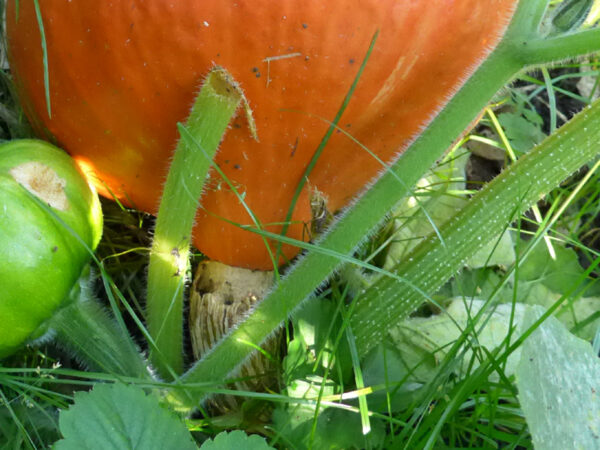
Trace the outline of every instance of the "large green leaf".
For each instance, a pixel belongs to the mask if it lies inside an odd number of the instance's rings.
[[[590,344],[574,336],[557,320],[550,317],[537,328],[525,342],[522,348],[521,358],[516,371],[520,402],[532,435],[535,448],[539,450],[561,449],[589,449],[598,448],[598,437],[600,433],[600,363]],[[525,314],[524,326],[535,322],[545,311],[538,305]]]
[[[55,450],[72,450],[132,449],[149,450],[176,449],[181,450],[197,448],[185,426],[173,413],[161,407],[157,398],[146,394],[141,388],[120,384],[96,384],[92,391],[75,393],[75,404],[70,408],[61,412],[59,420],[59,426],[64,439],[55,444]]]

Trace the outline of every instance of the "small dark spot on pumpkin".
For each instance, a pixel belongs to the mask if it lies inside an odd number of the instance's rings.
[[[229,160],[225,160],[225,164],[229,164],[230,161]]]
[[[58,251],[58,246],[54,246],[52,249],[52,252],[55,253]]]
[[[252,72],[257,72],[259,71],[258,67],[254,67],[250,70],[252,70]]]
[[[232,126],[234,127],[232,128],[239,129],[241,128],[241,125],[239,123],[235,122],[234,122]]]
[[[304,60],[307,61],[309,61],[310,57],[309,56],[305,56]]]
[[[256,78],[260,78],[261,76],[260,72],[256,72],[255,74]]]
[[[296,151],[298,147],[299,142],[299,138],[297,136],[295,142],[292,147],[292,151],[290,155],[290,157],[292,157],[294,156]]]
[[[348,128],[351,128],[352,124],[350,123],[346,124],[347,129]]]
[[[308,27],[309,26],[305,23],[302,23],[302,27],[303,29],[307,29]]]
[[[354,64],[355,61],[352,57],[349,61],[350,64]]]
[[[238,170],[242,168],[241,167],[239,164],[235,164],[233,167]]]

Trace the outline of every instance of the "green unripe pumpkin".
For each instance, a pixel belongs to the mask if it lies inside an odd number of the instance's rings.
[[[102,217],[100,204],[96,193],[69,156],[61,150],[47,143],[33,140],[19,140],[0,145],[0,358],[7,356],[28,340],[38,337],[45,331],[44,323],[61,307],[69,302],[71,290],[78,286],[78,281],[100,239],[102,228]]]

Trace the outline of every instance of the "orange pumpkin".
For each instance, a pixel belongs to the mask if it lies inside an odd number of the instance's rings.
[[[268,231],[279,232],[306,166],[329,126],[315,115],[332,120],[352,82],[376,29],[381,33],[340,125],[385,162],[391,162],[415,137],[496,44],[508,23],[518,0],[277,0],[104,0],[46,0],[40,3],[46,43],[51,117],[47,111],[41,38],[33,1],[7,1],[7,26],[10,62],[25,111],[39,134],[57,142],[94,173],[99,191],[141,209],[155,213],[172,151],[178,138],[176,123],[185,120],[202,78],[215,63],[228,69],[242,86],[253,109],[260,142],[252,140],[242,113],[227,133],[216,160],[245,197],[245,201]],[[252,220],[234,195],[214,173],[203,196],[194,231],[194,245],[210,257],[231,265],[267,269],[272,265],[261,238],[223,220],[252,225]],[[306,240],[305,225],[311,221],[310,190],[317,189],[324,194],[332,211],[342,208],[383,169],[380,163],[339,131],[333,135],[312,173],[296,206],[288,236]],[[292,257],[298,250],[286,246],[286,257]]]

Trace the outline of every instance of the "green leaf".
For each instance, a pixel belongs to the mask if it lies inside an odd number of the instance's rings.
[[[256,435],[248,435],[242,431],[238,430],[228,432],[222,432],[216,435],[214,439],[210,439],[204,442],[200,448],[202,450],[229,450],[233,449],[242,450],[268,450],[274,448],[268,445],[264,438]]]
[[[500,235],[511,220],[522,210],[537,202],[541,195],[549,191],[576,170],[598,154],[597,139],[586,135],[586,131],[600,131],[594,124],[600,117],[596,112],[600,103],[596,103],[563,126],[560,130],[504,171],[471,199],[461,211],[415,248],[394,270],[396,276],[379,278],[359,296],[351,321],[360,353],[364,354],[384,337],[388,329],[410,313],[425,301],[459,270],[463,268],[467,259],[477,251],[484,247],[490,236]],[[584,150],[577,157],[578,150]]]
[[[449,162],[439,166],[418,181],[415,193],[400,204],[393,212],[394,220],[394,229],[393,240],[388,247],[384,267],[388,269],[392,268],[400,261],[422,240],[437,228],[461,209],[467,201],[466,194],[458,195],[454,192],[464,192],[466,188],[465,175],[465,168],[469,153],[465,153],[457,157],[450,157]]]
[[[365,356],[362,366],[365,386],[382,386],[383,388],[374,391],[368,398],[370,410],[382,413],[388,413],[388,408],[393,412],[404,410],[409,407],[416,398],[420,388],[423,387],[424,383],[432,378],[436,365],[435,356],[407,343],[403,343],[399,348],[396,343],[385,339]]]
[[[557,449],[587,449],[598,448],[598,436],[600,428],[600,363],[590,344],[572,335],[555,319],[550,317],[537,328],[524,343],[516,374],[520,401],[533,438],[535,448],[547,450]],[[524,316],[524,325],[532,325],[545,311],[540,307],[535,307]]]
[[[55,443],[55,450],[118,449],[160,450],[165,449],[197,449],[184,424],[171,412],[162,408],[155,397],[148,395],[140,388],[119,384],[96,384],[92,391],[75,393],[75,404],[67,410],[60,411],[59,426],[64,439]]]
[[[515,254],[514,247],[510,231],[505,231],[501,236],[488,241],[485,245],[467,260],[466,265],[467,266],[473,269],[494,266],[508,266],[515,262]]]
[[[312,400],[312,403],[278,404],[273,415],[273,427],[288,448],[300,449],[309,448],[345,449],[350,448],[368,448],[367,441],[371,447],[378,447],[383,440],[385,433],[383,423],[371,420],[371,430],[365,437],[362,433],[361,417],[358,413],[335,409],[323,401],[317,409],[317,400],[339,393],[352,378],[352,364],[348,342],[340,333],[343,323],[335,302],[320,300],[308,303],[292,317],[294,333],[294,338],[288,345],[288,351],[283,364],[286,387],[285,392],[290,398]],[[316,429],[313,435],[313,425]]]
[[[315,372],[323,376],[325,368],[330,367],[330,376],[338,381],[336,375],[340,374],[343,380],[348,380],[352,374],[352,367],[348,345],[345,339],[341,339],[336,349],[334,344],[338,333],[343,324],[334,302],[326,301],[317,301],[308,303],[292,317],[294,333],[294,338],[288,346],[288,353],[284,361],[285,378],[289,389],[293,380],[300,379]]]
[[[502,281],[501,277],[502,273],[492,268],[486,267],[473,270],[465,270],[453,278],[437,295],[444,294],[448,297],[453,298],[458,297],[487,299],[497,291],[497,287]],[[501,302],[508,301],[512,301],[513,293],[513,288],[510,283],[506,283],[496,295],[497,295]]]
[[[520,281],[529,281],[543,284],[553,291],[561,294],[568,292],[572,289],[573,281],[577,279],[585,272],[579,263],[577,255],[573,249],[567,248],[561,245],[554,245],[555,257],[551,257],[546,246],[542,245],[537,245],[520,266],[518,274]]]
[[[453,343],[459,339],[469,327],[473,325],[474,331],[467,332],[471,336],[477,336],[472,344],[464,344],[469,348],[462,359],[457,359],[456,372],[467,371],[473,358],[473,352],[470,345],[474,348],[484,347],[491,352],[506,342],[512,324],[518,330],[527,306],[519,304],[502,304],[489,308],[484,300],[476,300],[454,299],[445,312],[428,318],[418,318],[408,319],[389,332],[399,352],[405,353],[407,349],[411,349],[404,359],[421,365],[406,368],[415,370],[414,374],[420,376],[420,381],[428,381],[433,374],[438,362],[442,360],[450,350]],[[508,358],[508,362],[505,370],[507,374],[513,373],[516,362],[514,354]],[[483,307],[488,308],[480,320],[475,323],[474,319]],[[513,342],[519,334],[513,330],[511,336]],[[476,357],[473,368],[479,365]]]
[[[519,153],[524,153],[528,151],[543,140],[545,136],[541,129],[541,124],[538,120],[539,116],[529,110],[523,110],[528,111],[527,115],[510,112],[504,113],[498,115],[498,120],[502,126],[508,138],[513,149]]]
[[[33,403],[24,394],[23,401],[18,402],[9,400],[10,404],[3,404],[0,408],[0,448],[5,449],[16,449],[35,448],[36,445],[42,448],[45,443],[53,442],[60,438],[58,427],[58,415],[53,407],[37,403]],[[4,392],[9,392],[9,388]],[[5,388],[6,384],[1,387]]]
[[[371,432],[364,436],[361,431],[361,420],[359,414],[334,408],[325,408],[318,418],[313,443],[309,442],[313,423],[312,413],[308,418],[303,413],[298,417],[298,412],[305,413],[304,408],[291,406],[287,408],[280,407],[275,410],[273,416],[273,426],[278,432],[286,444],[284,448],[299,449],[347,449],[380,448],[385,437],[385,427],[381,420],[372,420]]]
[[[600,309],[600,297],[567,297],[554,314],[557,319],[566,327],[571,330],[577,327],[576,335],[583,339],[593,339],[599,324],[599,320],[597,316]],[[517,286],[517,300],[532,306],[536,305],[548,308],[552,306],[555,302],[562,298],[561,294],[551,290],[545,284],[536,282],[520,282]],[[573,284],[575,279],[571,279]],[[581,325],[585,322],[585,326]]]
[[[569,294],[554,314],[569,330],[577,327],[577,335],[582,338],[592,339],[599,321],[590,316],[597,315],[600,310],[600,300],[589,288],[593,286],[588,280],[581,284],[577,294],[572,294],[575,283],[584,276],[584,270],[580,265],[575,251],[556,241],[553,245],[555,259],[551,257],[546,246],[542,242],[538,243],[525,260],[521,260],[517,271],[497,291],[497,287],[501,282],[501,273],[490,268],[467,270],[456,276],[454,280],[439,293],[447,295],[445,296],[488,299],[493,293],[498,303],[510,303],[515,302],[530,305],[537,305],[549,308],[565,294]],[[443,297],[437,301],[445,304]],[[583,321],[586,326],[580,326]]]
[[[305,444],[299,447],[301,448],[308,445],[316,412],[316,403],[300,403],[296,404],[278,404],[273,414],[273,429],[287,441],[293,442],[297,445],[302,442]],[[321,376],[313,375],[304,378],[291,381],[286,388],[287,395],[293,398],[314,400],[316,402],[320,395],[325,396],[334,395],[336,386],[331,380],[324,380]],[[319,410],[319,415],[317,422],[322,421],[323,414],[329,415],[327,407],[321,406]],[[360,421],[357,414],[357,425],[360,429]],[[315,439],[319,439],[318,431],[315,435]]]
[[[445,312],[426,318],[409,318],[390,331],[389,340],[385,340],[366,356],[363,367],[366,383],[371,386],[383,386],[384,390],[379,390],[369,396],[369,405],[374,411],[387,412],[389,398],[389,408],[393,411],[399,411],[409,406],[421,393],[420,389],[440,374],[440,370],[444,367],[459,378],[475,370],[488,353],[492,353],[501,346],[506,344],[510,332],[512,343],[520,336],[520,325],[525,310],[530,307],[523,305],[500,304],[494,307],[481,300],[467,300],[459,298],[453,300]],[[519,349],[507,358],[501,350],[495,357],[505,375],[510,376],[514,371],[519,359]],[[495,373],[489,378],[495,380],[499,376]],[[481,317],[476,322],[476,317],[481,311]]]

